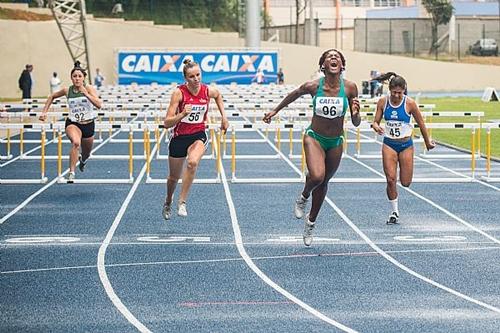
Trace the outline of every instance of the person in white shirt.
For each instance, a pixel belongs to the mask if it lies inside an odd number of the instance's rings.
[[[52,77],[49,82],[50,86],[50,93],[53,94],[58,91],[61,90],[61,81],[59,77],[58,76],[57,72],[54,72]]]

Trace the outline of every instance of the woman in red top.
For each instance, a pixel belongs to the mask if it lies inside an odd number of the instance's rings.
[[[162,212],[163,217],[168,221],[171,217],[173,195],[178,181],[182,173],[182,187],[178,202],[178,216],[187,216],[186,201],[189,191],[194,179],[199,162],[204,154],[208,141],[205,129],[205,125],[209,108],[210,98],[214,99],[221,114],[221,129],[224,133],[228,127],[228,121],[225,115],[222,95],[217,89],[201,83],[201,72],[199,64],[187,58],[184,62],[183,73],[186,83],[178,87],[172,94],[164,124],[166,128],[174,127],[169,146],[169,175],[167,181],[167,194]],[[187,164],[183,173],[184,163],[187,157]]]

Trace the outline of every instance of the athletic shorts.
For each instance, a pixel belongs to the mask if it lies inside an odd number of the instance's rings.
[[[180,135],[175,137],[170,140],[169,147],[169,157],[181,158],[186,157],[188,149],[194,142],[198,140],[202,141],[206,148],[208,144],[208,139],[205,131],[187,135]]]
[[[309,126],[306,130],[306,134],[314,139],[319,142],[320,146],[322,147],[325,152],[333,148],[335,148],[343,144],[343,136],[331,137],[327,137],[320,135],[313,131],[311,127]]]
[[[74,125],[78,127],[81,130],[82,134],[82,138],[90,138],[94,136],[95,130],[95,122],[93,121],[90,122],[85,124],[81,124],[77,122],[73,122],[68,118],[67,117],[65,124],[65,128],[66,128],[70,125]]]
[[[385,137],[384,136],[383,143],[385,144],[398,153],[398,154],[410,147],[413,146],[413,141],[411,137],[410,137],[405,141],[399,140],[395,140]]]

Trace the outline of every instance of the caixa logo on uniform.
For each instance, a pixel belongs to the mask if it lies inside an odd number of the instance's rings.
[[[198,62],[203,73],[224,72],[247,73],[254,73],[259,69],[266,73],[275,73],[277,66],[277,52],[263,53],[236,53],[233,52],[229,53],[119,53],[119,73],[157,73],[182,72],[185,58]]]

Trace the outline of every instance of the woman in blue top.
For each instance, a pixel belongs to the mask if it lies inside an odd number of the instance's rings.
[[[306,130],[303,142],[308,172],[303,190],[295,204],[294,210],[296,218],[303,218],[308,200],[312,192],[312,204],[310,212],[306,215],[303,238],[304,244],[310,246],[313,238],[312,234],[318,214],[327,192],[328,182],[338,169],[342,156],[343,131],[344,117],[349,107],[354,126],[358,126],[361,121],[359,111],[360,107],[357,87],[354,82],[344,79],[342,73],[345,69],[346,62],[342,53],[334,48],[324,52],[319,60],[320,70],[324,73],[324,77],[306,82],[287,95],[272,112],[266,114],[262,120],[269,124],[273,116],[301,96],[307,94],[313,95],[313,115],[311,124]]]
[[[393,209],[386,224],[394,224],[398,222],[399,217],[397,184],[397,168],[399,162],[400,174],[400,181],[402,186],[407,187],[411,185],[413,174],[413,158],[414,150],[412,138],[413,127],[410,122],[411,116],[413,116],[420,129],[422,135],[427,149],[429,150],[434,148],[435,144],[428,134],[423,118],[415,101],[406,95],[407,85],[405,79],[393,72],[389,72],[373,79],[381,82],[389,80],[389,95],[380,98],[377,103],[376,112],[372,126],[375,132],[384,136],[382,151],[383,163],[383,167],[387,182],[386,193]],[[383,116],[385,123],[385,129],[379,125]]]

